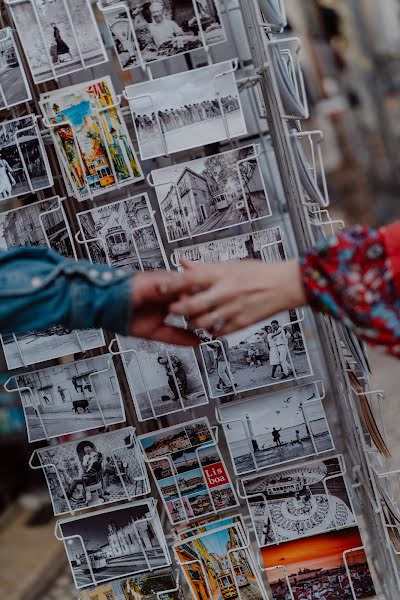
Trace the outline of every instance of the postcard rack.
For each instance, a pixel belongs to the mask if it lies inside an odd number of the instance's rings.
[[[91,259],[91,244],[100,246],[105,262],[114,265],[108,246],[95,228],[91,237],[86,238],[77,213],[102,207],[113,202],[144,196],[149,220],[131,229],[128,239],[141,271],[147,270],[136,239],[153,227],[164,263],[179,269],[179,259],[187,245],[209,241],[212,231],[204,238],[192,231],[179,186],[173,181],[156,182],[152,172],[168,163],[172,166],[199,157],[199,147],[181,151],[179,158],[169,151],[166,134],[151,95],[157,136],[161,138],[163,155],[142,161],[144,180],[136,182],[130,163],[128,180],[120,182],[101,117],[102,112],[112,110],[125,118],[132,138],[135,127],[133,101],[139,97],[129,92],[130,83],[161,80],[162,76],[223,62],[229,65],[218,77],[233,73],[240,97],[253,121],[247,140],[234,137],[218,92],[218,80],[214,78],[214,88],[223,122],[224,138],[214,153],[252,144],[255,153],[234,164],[243,200],[243,221],[231,225],[233,234],[217,229],[212,240],[260,230],[260,221],[251,214],[241,170],[243,163],[254,161],[270,180],[272,192],[264,190],[269,209],[265,227],[282,226],[282,240],[261,247],[261,256],[266,260],[274,244],[284,242],[292,256],[343,228],[344,222],[330,218],[329,197],[323,157],[323,132],[304,127],[309,111],[301,58],[302,41],[283,32],[287,22],[283,0],[220,0],[220,12],[230,46],[219,54],[216,46],[207,43],[197,1],[193,0],[193,8],[199,28],[200,47],[195,51],[169,60],[146,62],[138,41],[128,2],[108,2],[99,0],[94,11],[105,21],[110,13],[119,9],[128,16],[126,40],[136,52],[137,64],[122,71],[116,64],[111,35],[98,65],[111,58],[108,72],[118,84],[115,104],[95,111],[99,127],[98,135],[105,149],[115,183],[110,195],[91,189],[89,172],[85,168],[76,132],[71,121],[54,122],[42,117],[44,129],[34,125],[49,175],[50,166],[44,146],[51,152],[54,180],[49,176],[49,187],[59,202],[48,213],[61,209],[74,256]],[[346,477],[352,508],[362,528],[363,544],[344,551],[342,558],[352,596],[356,598],[351,568],[352,556],[365,550],[373,572],[379,600],[391,600],[400,596],[400,470],[391,470],[383,416],[384,393],[370,388],[367,360],[359,356],[339,325],[323,315],[310,316],[309,310],[298,310],[296,320],[284,323],[284,329],[299,323],[311,336],[316,367],[308,379],[298,377],[289,351],[288,355],[294,375],[290,387],[315,384],[315,395],[300,406],[305,425],[310,434],[312,453],[301,460],[311,461],[340,456],[341,472],[334,477]],[[112,369],[115,378],[126,396],[126,425],[136,423],[138,435],[180,423],[199,416],[209,416],[214,440],[208,444],[220,453],[229,470],[229,446],[220,434],[231,425],[241,425],[254,468],[229,479],[235,497],[239,498],[251,536],[242,547],[229,551],[227,559],[234,580],[231,552],[248,552],[251,545],[258,555],[258,577],[279,568],[292,600],[295,596],[285,566],[266,567],[262,561],[262,547],[257,541],[255,524],[248,509],[252,498],[262,500],[267,515],[269,510],[263,494],[246,494],[242,481],[270,472],[272,468],[258,466],[249,426],[244,418],[225,420],[221,418],[222,409],[230,401],[253,399],[263,392],[251,388],[239,393],[213,394],[210,384],[204,401],[194,406],[186,404],[173,363],[173,354],[168,347],[164,349],[171,380],[177,393],[177,410],[160,412],[155,405],[141,368],[139,353],[106,334],[106,344],[100,354],[109,356],[107,368],[89,374],[90,385],[96,388],[96,375]],[[76,70],[84,70],[79,76],[69,69],[67,80],[53,63],[46,45],[47,74],[39,83],[53,79],[60,89],[97,76],[85,58],[67,0],[59,0],[66,13],[79,58]],[[168,186],[173,190],[184,233],[175,240],[170,236],[155,193],[159,185]],[[325,452],[319,448],[306,407],[323,404],[334,447]],[[142,522],[156,521],[166,567],[171,564],[169,550],[162,536],[163,529],[176,556],[177,537],[164,509],[158,525],[158,507],[153,500],[151,515]],[[134,410],[139,404],[133,392],[126,363],[128,359],[137,362],[149,408],[150,418],[135,418]],[[67,129],[78,160],[83,192],[79,189],[55,141],[61,128]],[[28,395],[46,441],[56,437],[48,431],[33,386],[18,386],[17,375],[13,375],[6,384],[6,391]],[[30,458],[30,467],[54,472],[69,513],[75,514],[58,469],[50,462],[42,462],[39,449]],[[35,0],[4,0],[10,19],[0,19],[0,26],[13,25],[12,16],[16,7],[24,3],[32,8],[42,43],[45,35]],[[62,527],[70,518],[57,522],[56,536],[66,544],[74,539],[79,541],[89,569],[90,586],[98,583],[83,535],[63,536]],[[211,598],[209,575],[199,560],[181,562],[177,559],[176,591],[185,579],[184,568],[191,569],[202,575]],[[131,496],[118,469],[125,497],[117,510],[149,500],[130,501],[151,491],[147,475],[143,472],[144,492]],[[21,143],[24,131],[20,129],[16,141],[16,149],[31,192],[35,192],[24,159]],[[95,394],[100,426],[112,433],[117,422],[110,421]],[[163,457],[168,464],[181,504],[185,507],[171,455]],[[234,377],[223,343],[217,341],[228,368],[228,376],[234,390]],[[219,508],[211,498],[212,509],[205,518],[223,517],[225,508]],[[39,222],[46,244],[52,246],[44,222],[47,213],[41,213]],[[196,356],[206,374],[203,350],[210,342],[203,342]],[[13,338],[23,367],[28,367],[17,338]],[[146,571],[154,571],[146,550],[142,548]],[[150,470],[155,459],[149,459],[141,454],[140,459]],[[377,429],[367,427],[368,415],[373,417]],[[0,101],[6,105],[5,90],[0,86]],[[14,119],[19,109],[7,105]],[[185,518],[177,524],[194,523],[194,518]],[[201,461],[196,450],[197,470],[201,471]],[[85,350],[77,331],[78,349]],[[283,468],[299,465],[297,459]],[[38,83],[35,74],[28,83]],[[238,36],[238,19],[243,23]],[[46,193],[41,191],[38,198],[45,199]],[[335,531],[340,529],[333,516]],[[35,98],[35,113],[40,108]],[[133,452],[139,452],[135,442]],[[327,492],[325,480],[321,486]],[[269,159],[272,151],[274,164]]]

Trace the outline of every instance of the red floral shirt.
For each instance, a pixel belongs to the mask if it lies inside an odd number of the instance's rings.
[[[314,248],[304,253],[300,260],[305,290],[309,303],[314,309],[328,313],[352,328],[358,336],[372,344],[385,346],[391,354],[400,357],[400,221],[380,229],[358,226],[319,244]]]

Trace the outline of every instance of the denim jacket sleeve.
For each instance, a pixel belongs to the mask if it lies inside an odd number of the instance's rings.
[[[112,269],[105,265],[94,264],[81,260],[77,262],[63,257],[50,249],[26,247],[0,251],[0,333],[16,333],[45,329],[54,325],[63,325],[71,329],[101,328],[124,335],[128,333],[132,317],[131,311],[132,301],[132,274],[118,269]]]

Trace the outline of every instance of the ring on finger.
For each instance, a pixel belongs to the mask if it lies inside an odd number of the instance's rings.
[[[212,330],[215,332],[217,332],[221,330],[225,324],[225,320],[221,317],[218,315],[216,315],[216,317],[212,326]]]

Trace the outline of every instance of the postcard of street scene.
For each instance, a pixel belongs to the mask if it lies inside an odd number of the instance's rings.
[[[176,426],[173,426],[155,433],[139,436],[139,441],[146,455],[171,522],[175,524],[230,508],[238,506],[238,501],[231,481],[213,435],[208,419],[202,418]]]
[[[77,219],[82,235],[82,240],[96,240],[85,244],[89,259],[95,263],[106,263],[113,267],[135,271],[151,271],[163,268],[168,268],[168,263],[147,194],[134,196],[77,214]]]
[[[115,369],[110,354],[95,357],[21,374],[15,376],[15,381],[19,391],[24,411],[29,442],[33,442],[120,423],[125,421],[125,411]]]
[[[117,578],[169,566],[171,561],[154,500],[150,499],[94,512],[81,517],[58,521],[58,527],[64,539],[64,545],[77,589],[97,584]]]
[[[331,532],[309,538],[293,541],[262,549],[262,556],[264,567],[269,568],[268,579],[271,587],[273,600],[291,599],[298,600],[319,598],[347,600],[360,600],[365,598],[377,599],[373,581],[364,550],[360,549],[364,545],[357,527]],[[291,589],[289,590],[287,579],[289,579]]]
[[[211,599],[216,600],[224,600],[228,598],[240,598],[244,600],[267,600],[268,596],[261,578],[258,573],[253,554],[247,543],[243,541],[243,534],[236,524],[231,524],[200,534],[196,537],[175,544],[174,549],[178,564],[180,564],[193,596],[197,600]]]
[[[45,148],[34,116],[29,116],[7,121],[3,121],[0,125],[0,200],[38,191],[53,186],[53,180]]]
[[[201,47],[205,44],[209,46],[219,43],[224,42],[226,38],[218,8],[214,0],[154,0],[149,3],[138,0],[129,0],[122,5],[120,4],[112,10],[111,4],[103,1],[103,6],[108,8],[103,14],[111,34],[115,50],[122,70],[131,69],[149,63],[178,55]]]
[[[267,321],[263,321],[221,338],[215,338],[206,331],[198,331],[201,342],[201,352],[207,377],[210,397],[214,398],[264,387],[307,377],[312,375],[312,368],[302,326],[298,312],[294,310],[277,314]],[[232,260],[261,259],[278,262],[287,259],[282,240],[282,231],[279,226],[251,233],[222,239],[174,250],[174,263],[179,264],[181,257],[191,261],[210,262],[223,262]]]
[[[102,78],[47,92],[41,94],[39,103],[44,117],[48,123],[57,154],[66,178],[66,184],[79,202],[143,179],[143,175],[119,105],[119,101],[109,75]]]
[[[345,470],[343,456],[333,458],[305,463],[289,469],[269,472],[263,475],[243,479],[241,484],[243,492],[247,497],[247,502],[258,544],[261,547],[337,529],[356,525],[356,520],[344,476]]]
[[[19,104],[30,101],[32,97],[17,44],[12,29],[8,27],[0,30],[0,109],[10,108]]]
[[[89,0],[69,0],[67,5],[64,0],[44,0],[40,2],[36,0],[31,0],[26,2],[13,2],[8,5],[20,39],[35,83],[40,83],[106,62],[108,58]]]
[[[93,589],[85,589],[80,592],[79,600],[93,600],[103,598],[106,600],[185,600],[185,595],[181,585],[177,580],[177,576],[176,571],[171,568],[166,568],[129,577],[125,579],[119,579],[97,587]]]
[[[138,338],[117,336],[119,346],[123,353],[122,358],[139,422],[144,421],[209,403],[195,353],[191,348],[160,343]],[[182,320],[174,319],[173,324],[181,324]]]
[[[124,500],[131,500],[150,491],[149,483],[143,458],[137,448],[133,426],[66,443],[37,450],[39,461],[43,468],[52,502],[54,514],[58,515]],[[84,379],[74,376],[74,382],[79,390],[89,386]]]
[[[7,250],[15,247],[32,246],[48,247],[55,250],[66,257],[76,259],[75,250],[73,246],[71,233],[60,198],[55,197],[2,213],[0,215],[0,249]],[[28,331],[22,334],[4,334],[1,338],[8,368],[13,369],[80,352],[99,347],[104,345],[104,337],[101,331],[91,329],[78,331],[70,330],[60,325],[46,330],[38,331]]]
[[[244,135],[247,131],[234,72],[231,61],[224,62],[133,85],[126,88],[126,95],[129,101],[142,159],[148,159]]]
[[[152,171],[152,176],[168,241],[173,242],[206,234],[265,217],[271,216],[271,209],[257,156],[258,147],[254,145],[178,164]]]
[[[311,456],[335,449],[321,399],[320,398],[316,383],[277,391],[268,395],[231,403],[223,404],[218,407],[219,417],[224,423],[223,427],[236,474],[242,474],[282,464],[294,460]]]

